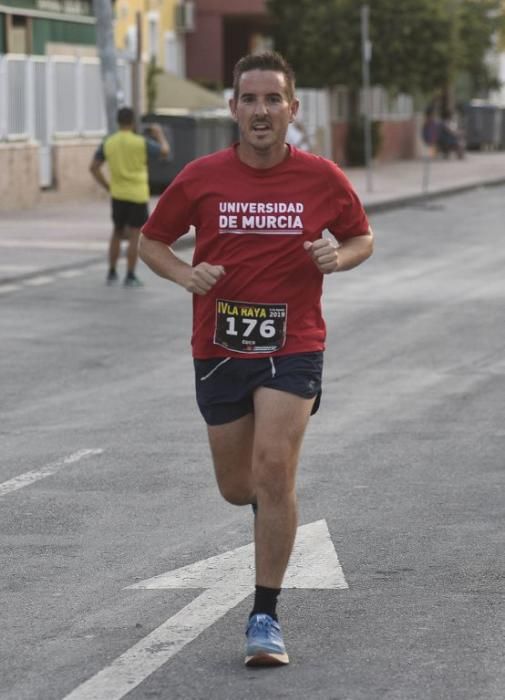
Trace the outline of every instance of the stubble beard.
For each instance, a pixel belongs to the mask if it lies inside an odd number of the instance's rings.
[[[269,138],[264,140],[257,140],[254,135],[249,130],[245,131],[241,131],[242,141],[255,152],[262,155],[271,151],[284,144],[285,139],[281,139],[280,135],[272,132],[272,137],[269,133]]]

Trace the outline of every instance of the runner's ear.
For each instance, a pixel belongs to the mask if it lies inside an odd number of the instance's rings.
[[[290,118],[290,122],[293,122],[295,119],[299,109],[300,103],[298,99],[294,98],[291,102],[290,107],[290,111],[291,113]]]
[[[234,120],[237,121],[236,108],[236,101],[234,98],[230,98],[228,103],[231,115]]]

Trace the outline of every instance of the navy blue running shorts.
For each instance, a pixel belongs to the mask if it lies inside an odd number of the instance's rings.
[[[147,203],[138,203],[122,200],[112,198],[111,202],[112,212],[112,219],[116,230],[123,233],[126,227],[136,228],[140,229],[147,221],[149,214]]]
[[[312,409],[312,414],[316,413],[320,405],[323,362],[323,352],[307,352],[290,355],[253,359],[231,358],[194,359],[196,394],[197,401],[201,414],[208,425],[219,425],[234,421],[254,411],[253,394],[258,387],[268,387],[297,395],[304,398],[317,398]]]

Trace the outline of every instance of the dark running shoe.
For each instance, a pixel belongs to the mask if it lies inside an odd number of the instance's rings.
[[[106,278],[106,283],[107,285],[111,285],[115,284],[118,280],[118,276],[116,271],[114,270],[110,270]]]
[[[245,663],[248,666],[266,666],[285,665],[289,663],[289,659],[284,644],[280,627],[278,623],[270,615],[264,614],[254,614],[249,620],[246,631],[247,641]]]
[[[124,284],[124,286],[127,287],[136,287],[136,288],[145,286],[142,283],[134,274],[130,273],[125,277]]]

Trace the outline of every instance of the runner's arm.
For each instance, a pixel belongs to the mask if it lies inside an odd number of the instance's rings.
[[[344,271],[349,270],[359,265],[372,255],[373,249],[373,233],[370,226],[367,233],[363,235],[355,236],[346,239],[340,243],[337,249],[338,255],[338,262],[336,271]]]
[[[181,286],[191,293],[205,295],[218,281],[226,273],[221,265],[213,265],[203,262],[194,267],[185,262],[174,253],[170,247],[160,241],[150,239],[141,233],[139,244],[139,256],[156,274]]]
[[[160,151],[160,157],[165,158],[170,154],[170,145],[166,139],[161,125],[155,123],[150,125],[149,129],[150,133],[157,143],[158,143]]]
[[[359,265],[371,255],[373,251],[373,232],[369,226],[368,233],[361,235],[353,236],[342,241],[337,245],[332,240],[324,238],[319,239],[313,242],[305,242],[304,247],[320,271],[324,274],[349,270]]]
[[[92,161],[90,165],[89,170],[92,175],[97,182],[107,191],[110,189],[109,184],[104,175],[102,171],[102,167],[105,161],[100,160],[95,157]]]

